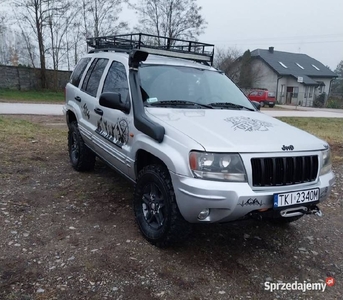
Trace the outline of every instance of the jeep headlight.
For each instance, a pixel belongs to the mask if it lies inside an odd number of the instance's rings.
[[[331,161],[331,151],[329,148],[328,150],[322,151],[322,165],[320,173],[320,175],[323,175],[331,171],[332,164]]]
[[[198,178],[210,180],[226,181],[237,182],[246,182],[246,172],[242,162],[241,157],[237,154],[228,154],[200,152],[192,151],[189,156],[189,161],[190,167],[195,177]]]

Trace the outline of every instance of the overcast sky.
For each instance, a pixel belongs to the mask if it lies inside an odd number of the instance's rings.
[[[205,32],[199,37],[199,41],[216,44],[216,48],[235,48],[243,53],[246,49],[253,50],[258,48],[267,49],[272,46],[278,51],[282,51],[307,54],[334,70],[343,58],[343,0],[257,0],[197,0],[198,5],[202,6],[202,15],[208,23]],[[125,21],[135,18],[134,14],[125,10],[120,18]],[[130,0],[133,2],[138,0]]]
[[[216,48],[235,48],[243,53],[246,49],[253,50],[258,48],[267,49],[272,45],[276,51],[282,51],[306,54],[329,66],[333,71],[343,58],[343,0],[241,0],[196,0],[202,8],[202,15],[208,23],[204,33],[199,37],[199,41],[216,44]],[[135,13],[124,6],[120,19],[128,22],[132,29],[137,22]],[[134,2],[139,0],[130,0]]]
[[[278,0],[196,0],[202,8],[202,14],[208,23],[205,33],[199,37],[199,41],[213,43],[218,47],[235,47],[243,52],[248,49],[253,50],[258,48],[267,49],[271,46],[275,46],[274,50],[306,54],[329,66],[333,71],[343,58],[343,0],[288,0],[282,1]]]

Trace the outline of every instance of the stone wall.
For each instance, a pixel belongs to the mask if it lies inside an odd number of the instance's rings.
[[[0,89],[9,88],[7,89],[28,90],[39,89],[41,88],[40,73],[40,69],[36,69],[24,67],[20,67],[8,66],[0,65]],[[69,71],[62,71],[46,70],[46,74],[48,87],[46,88],[53,90],[63,90],[66,84],[69,80],[71,72]]]

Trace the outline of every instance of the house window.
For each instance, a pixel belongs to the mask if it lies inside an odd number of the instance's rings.
[[[320,69],[316,66],[313,64],[312,65],[315,69],[319,71]]]
[[[292,97],[294,98],[298,98],[299,88],[298,87],[294,87],[293,89],[293,93]]]
[[[305,68],[298,63],[295,64],[300,68],[303,69]]]
[[[309,98],[312,98],[313,96],[313,86],[309,87]]]
[[[285,85],[281,85],[281,97],[284,97],[285,87]]]
[[[283,67],[287,69],[288,68],[285,64],[280,61],[279,60],[279,64]]]
[[[306,85],[305,90],[304,98],[307,98],[308,96],[309,86],[308,88]]]

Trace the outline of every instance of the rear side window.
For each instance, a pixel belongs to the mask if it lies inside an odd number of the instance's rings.
[[[95,97],[100,83],[101,78],[103,74],[105,68],[108,62],[108,59],[106,59],[100,58],[102,59],[97,59],[92,62],[92,64],[88,70],[82,85],[82,90]]]
[[[72,73],[70,83],[77,87],[78,87],[79,84],[83,74],[91,58],[87,57],[89,58],[82,58],[77,65]]]
[[[112,92],[119,93],[121,94],[121,98],[123,102],[127,101],[129,93],[128,83],[127,79],[126,72],[124,65],[118,62],[114,61],[111,65],[110,70],[109,68],[108,74],[104,83],[103,92]]]

